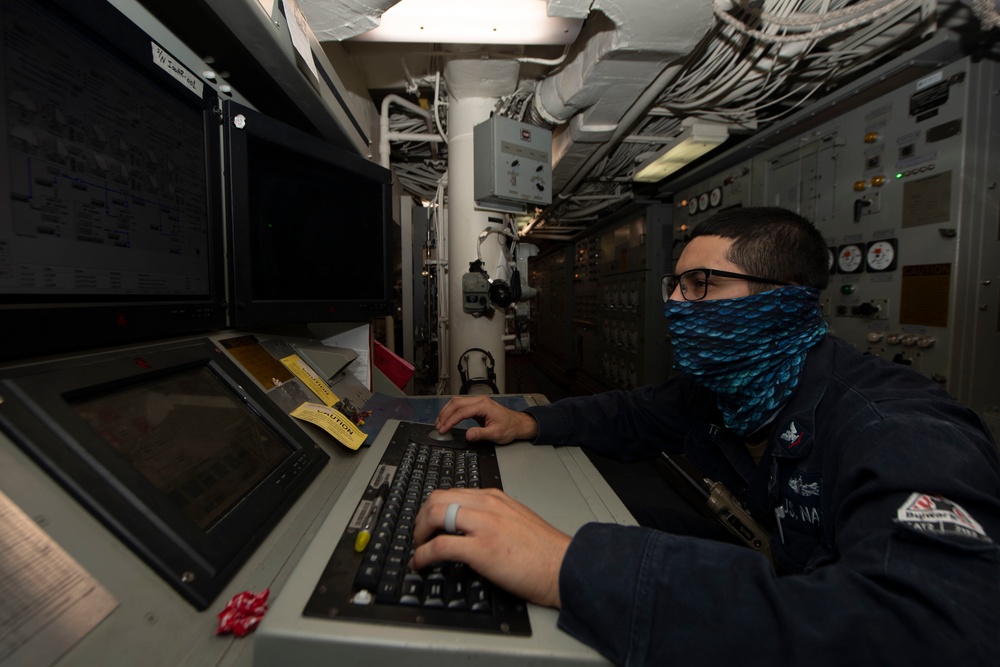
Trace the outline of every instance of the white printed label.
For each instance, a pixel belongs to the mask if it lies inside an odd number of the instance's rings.
[[[942,81],[944,76],[942,71],[938,71],[917,81],[916,85],[916,89],[918,92]]]
[[[186,87],[196,94],[199,98],[203,98],[204,83],[186,67],[175,59],[167,52],[155,42],[151,42],[153,62]]]

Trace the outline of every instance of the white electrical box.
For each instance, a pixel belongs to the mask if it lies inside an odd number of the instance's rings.
[[[552,134],[549,130],[504,117],[495,116],[474,127],[474,196],[477,207],[486,209],[513,212],[525,212],[529,206],[545,206],[552,202]]]

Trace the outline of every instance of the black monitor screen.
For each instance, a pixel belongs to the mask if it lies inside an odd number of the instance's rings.
[[[0,428],[165,580],[199,609],[207,608],[328,460],[327,454],[208,338],[146,345],[0,369]]]
[[[217,193],[221,170],[217,123],[210,117],[215,95],[196,76],[176,76],[180,64],[166,50],[106,2],[90,0],[5,0],[0,7],[3,110],[0,116],[3,174],[0,184],[0,310],[19,321],[17,336],[3,335],[0,358],[12,358],[218,328],[225,324],[221,285],[221,213]]]
[[[73,409],[131,465],[157,489],[202,528],[207,529],[239,502],[283,461],[291,455],[292,449],[205,366],[163,377],[139,382],[121,390],[72,402]]]
[[[339,295],[361,300],[384,299],[387,277],[384,273],[382,215],[383,183],[358,176],[314,157],[301,154],[251,134],[247,138],[250,204],[251,260],[255,267],[252,285],[254,298],[267,300],[332,299]]]
[[[364,320],[391,313],[391,179],[388,170],[269,117],[230,102],[227,106],[227,172],[229,199],[230,262],[233,324],[242,325]]]

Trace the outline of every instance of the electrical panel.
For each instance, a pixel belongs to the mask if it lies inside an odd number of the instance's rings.
[[[533,271],[537,271],[539,308],[538,349],[548,353],[540,356],[567,360],[559,376],[571,379],[572,394],[585,394],[616,388],[625,389],[661,381],[670,374],[669,347],[666,337],[666,323],[662,313],[661,280],[671,265],[671,211],[668,205],[649,205],[623,213],[602,226],[600,230],[577,238],[567,261],[564,251],[543,255],[533,261]],[[568,309],[561,299],[555,300],[551,293],[565,294],[564,276],[568,276],[571,289]],[[556,302],[562,306],[557,315],[562,325],[542,321]],[[572,314],[568,319],[562,314],[568,310]],[[552,305],[542,308],[542,300]]]
[[[570,348],[566,343],[571,337],[572,301],[572,282],[569,271],[572,265],[571,248],[567,245],[550,252],[529,258],[530,283],[537,290],[533,300],[532,313],[535,329],[535,356],[533,363],[543,368],[544,372],[561,385],[567,385],[571,380],[575,365]]]
[[[600,325],[598,318],[603,266],[601,236],[596,233],[576,240],[572,278],[573,296],[572,337],[570,347],[574,355],[577,373],[574,378],[578,393],[590,393],[601,390],[600,386],[592,383],[600,374],[599,360],[601,355]]]
[[[671,372],[660,284],[671,263],[669,250],[671,209],[667,204],[647,207],[610,225],[600,235],[600,272],[597,296],[597,315],[598,353],[588,358],[587,371],[605,387],[628,389],[665,380]]]
[[[673,260],[677,259],[690,231],[699,223],[723,209],[728,208],[750,205],[751,185],[752,177],[749,160],[684,191],[683,195],[675,198],[673,221]]]
[[[901,87],[890,90],[778,144],[717,175],[686,188],[675,197],[674,235],[680,235],[719,209],[734,205],[779,206],[796,211],[813,221],[826,238],[829,250],[830,284],[821,297],[824,313],[833,333],[863,351],[908,366],[943,385],[951,394],[988,418],[1000,413],[1000,387],[994,379],[1000,364],[1000,206],[996,176],[1000,170],[1000,111],[995,91],[1000,89],[1000,69],[992,62],[964,58]]]
[[[474,169],[474,198],[477,206],[485,209],[524,213],[529,207],[542,207],[552,202],[552,134],[549,130],[504,117],[494,116],[473,128]]]

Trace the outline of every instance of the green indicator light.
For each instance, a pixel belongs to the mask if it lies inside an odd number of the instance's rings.
[[[898,179],[902,178],[903,176],[903,174],[901,173],[897,173],[895,177]]]

